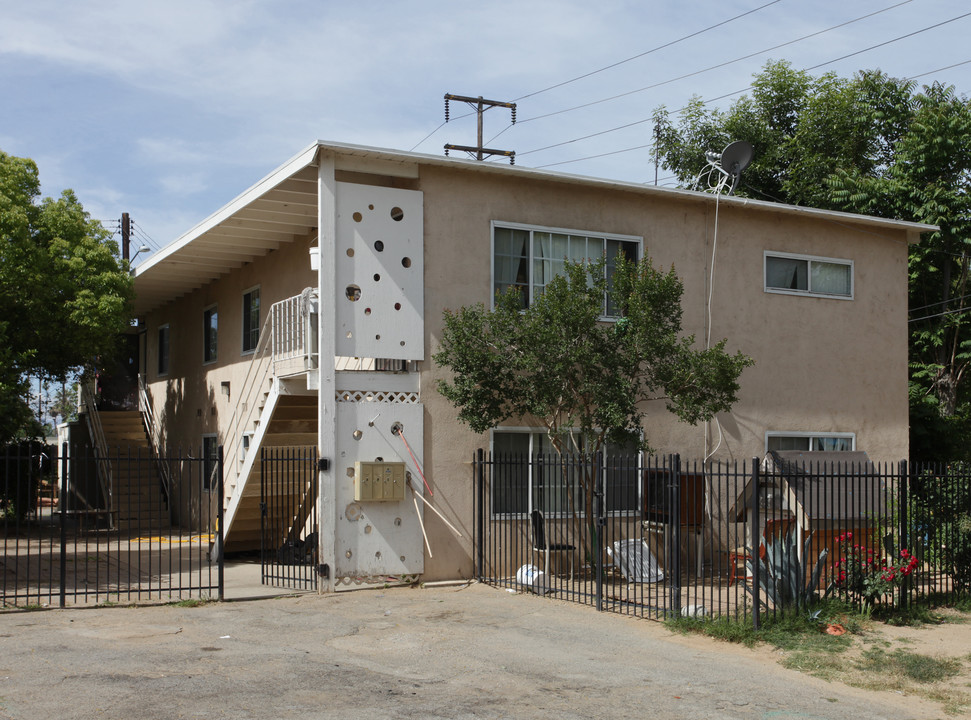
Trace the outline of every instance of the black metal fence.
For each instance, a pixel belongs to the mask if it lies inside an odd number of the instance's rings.
[[[3,542],[0,594],[3,608],[61,606],[72,604],[213,598],[223,598],[222,517],[223,477],[222,449],[208,455],[177,452],[162,458],[144,452],[116,450],[103,457],[90,450],[28,443],[0,449],[0,532]]]
[[[776,613],[830,594],[861,606],[900,604],[932,598],[946,603],[971,592],[971,469],[961,465],[919,466],[896,464],[813,462],[787,459],[787,452],[745,462],[684,463],[678,456],[659,457],[627,456],[604,457],[488,455],[480,451],[474,460],[476,520],[476,574],[481,581],[510,588],[527,589],[625,614],[652,617],[723,615],[758,624],[766,612]]]
[[[261,569],[262,583],[287,588],[312,590],[318,587],[318,528],[317,513],[318,483],[316,447],[271,447],[261,447]]]

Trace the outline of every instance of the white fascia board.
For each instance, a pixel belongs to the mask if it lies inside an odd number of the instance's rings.
[[[245,207],[294,174],[308,166],[315,163],[318,150],[318,143],[313,143],[217,211],[137,266],[134,273],[136,278],[188,245],[197,238],[226,220]]]

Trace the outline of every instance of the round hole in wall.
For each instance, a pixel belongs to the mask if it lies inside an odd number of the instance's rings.
[[[399,303],[395,303],[394,305],[394,309],[399,312],[401,308],[401,304]]]
[[[394,524],[396,527],[400,527],[402,523],[402,518],[398,517],[394,519]]]
[[[346,558],[350,559],[352,556],[352,552],[351,550],[347,550],[345,554]]]
[[[351,284],[346,287],[345,294],[348,300],[355,302],[359,299],[361,295],[361,291],[360,287],[355,284]]]
[[[410,268],[412,263],[411,259],[408,257],[403,257],[401,261],[402,266],[406,268]]]
[[[382,240],[378,240],[374,242],[374,247],[377,252],[382,252],[384,248],[384,244]]]
[[[404,347],[406,343],[405,341],[400,341],[400,346]]]
[[[406,558],[403,554],[401,557],[400,555],[400,560],[401,562],[405,562]]]
[[[375,458],[375,462],[384,462],[383,457],[379,456]]]
[[[381,338],[380,334],[376,334],[375,337],[376,340],[380,340]]]
[[[364,313],[367,317],[368,316],[371,314],[371,308],[365,308]]]
[[[365,526],[365,534],[370,534],[372,531],[372,526],[368,524],[368,525]]]
[[[346,251],[346,255],[349,257],[353,257],[354,255],[354,249],[349,247]]]
[[[358,223],[362,221],[363,217],[361,213],[359,212],[354,212],[352,216],[353,220]]]
[[[376,273],[373,276],[373,280],[376,282],[380,281],[381,277],[380,274]]]
[[[373,204],[369,204],[368,207],[369,210],[374,210],[374,206]]]
[[[401,221],[404,215],[403,210],[399,207],[396,206],[391,209],[390,214],[391,218],[395,221]]]
[[[375,557],[376,559],[380,559],[381,557],[381,553],[380,551],[376,551],[375,553]]]

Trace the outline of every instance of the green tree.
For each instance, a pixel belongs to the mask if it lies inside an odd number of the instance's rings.
[[[890,77],[878,71],[863,71],[848,79],[831,74],[815,77],[780,62],[768,64],[754,80],[751,95],[739,99],[726,111],[706,108],[696,97],[674,122],[663,107],[655,111],[658,156],[665,167],[674,171],[682,184],[688,187],[704,164],[704,151],[720,149],[733,140],[749,140],[755,149],[755,158],[743,176],[738,195],[934,224],[941,228],[910,248],[910,337],[912,458],[969,456],[971,419],[971,394],[963,381],[971,360],[971,323],[966,319],[971,232],[971,103],[948,88],[935,84],[918,88],[915,83]]]
[[[433,360],[454,373],[451,379],[439,381],[439,391],[459,410],[459,418],[475,432],[484,432],[509,419],[533,417],[543,424],[556,453],[598,453],[609,443],[632,443],[649,450],[649,439],[642,437],[643,419],[654,401],[661,401],[682,421],[695,424],[731,408],[737,399],[738,377],[753,361],[741,353],[727,354],[724,340],[709,349],[694,349],[694,337],[681,335],[683,285],[673,270],[661,273],[646,258],[634,264],[621,256],[610,283],[606,277],[604,259],[588,264],[567,264],[565,274],[554,278],[524,311],[520,294],[513,290],[497,296],[493,311],[480,304],[445,313],[440,347]],[[592,476],[582,478],[585,518],[594,523]],[[608,288],[613,306],[619,308],[621,317],[613,323],[602,321]]]
[[[0,442],[37,430],[30,426],[25,376],[35,375],[58,380],[92,365],[97,356],[110,354],[129,321],[132,286],[130,275],[119,259],[117,245],[99,222],[90,218],[72,191],[66,189],[58,199],[40,198],[40,182],[35,162],[0,152],[0,353]]]

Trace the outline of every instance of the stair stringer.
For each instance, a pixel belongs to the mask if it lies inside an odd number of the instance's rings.
[[[232,491],[224,514],[223,531],[224,541],[228,539],[247,484],[252,474],[253,468],[259,457],[259,451],[281,394],[281,384],[278,380],[274,379],[264,404],[248,450]]]

